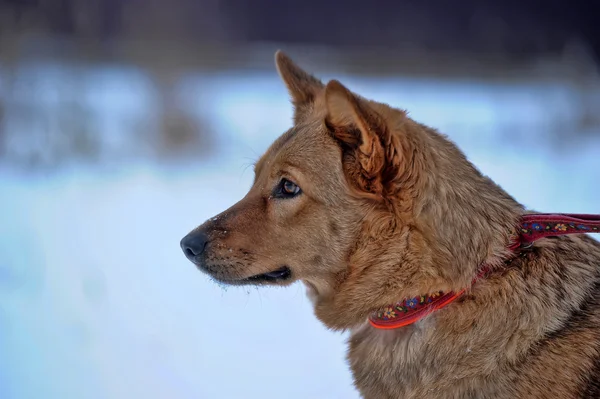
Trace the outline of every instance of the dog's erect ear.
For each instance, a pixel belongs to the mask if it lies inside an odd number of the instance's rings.
[[[276,66],[279,74],[286,86],[290,94],[295,110],[295,120],[300,112],[301,114],[305,108],[313,103],[315,97],[318,91],[322,90],[324,86],[322,82],[299,67],[286,55],[278,49],[275,55]]]
[[[390,156],[398,155],[393,148],[388,130],[381,116],[370,106],[368,102],[352,93],[338,81],[332,79],[325,88],[325,94],[327,109],[326,125],[333,135],[341,144],[344,151],[344,168],[350,179],[356,187],[366,192],[374,194],[378,197],[383,196],[385,187],[386,170],[389,166]]]

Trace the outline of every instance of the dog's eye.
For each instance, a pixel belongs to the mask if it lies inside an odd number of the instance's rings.
[[[301,191],[299,186],[293,182],[287,179],[282,179],[277,188],[275,194],[276,197],[281,198],[291,198],[297,196]]]

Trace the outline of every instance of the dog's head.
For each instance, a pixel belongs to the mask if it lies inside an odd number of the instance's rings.
[[[255,180],[247,195],[229,209],[207,221],[182,239],[181,246],[187,257],[201,270],[219,282],[234,285],[286,285],[299,280],[305,283],[319,318],[331,328],[347,328],[361,322],[372,310],[407,296],[441,290],[459,289],[470,280],[477,265],[468,266],[452,260],[456,253],[450,249],[453,217],[442,214],[445,208],[437,205],[440,200],[453,200],[451,182],[435,174],[452,163],[446,159],[456,158],[455,171],[450,171],[459,180],[473,177],[482,179],[454,146],[436,133],[406,117],[405,112],[359,97],[334,79],[326,85],[302,70],[279,51],[276,56],[277,68],[290,93],[294,107],[294,126],[277,139],[255,165]],[[485,257],[485,253],[474,251],[473,257]],[[435,226],[445,219],[449,226]],[[447,198],[435,198],[436,191]],[[436,150],[445,155],[436,158]],[[456,239],[469,240],[459,234]]]

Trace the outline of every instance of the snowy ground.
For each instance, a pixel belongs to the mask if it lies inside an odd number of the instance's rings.
[[[192,228],[239,200],[249,188],[253,172],[246,168],[290,123],[291,111],[284,88],[274,73],[195,75],[182,82],[180,97],[191,113],[204,112],[219,135],[219,146],[211,163],[170,166],[140,161],[91,167],[75,164],[59,173],[43,177],[20,173],[5,166],[0,167],[0,399],[201,398],[357,398],[344,357],[344,336],[328,331],[315,319],[300,284],[287,289],[220,289],[194,268],[182,255],[178,240]],[[541,211],[600,213],[596,200],[600,194],[600,144],[597,140],[555,151],[544,145],[546,130],[556,122],[565,123],[573,114],[578,92],[566,85],[507,85],[461,82],[363,79],[337,76],[361,93],[408,109],[412,117],[443,130],[464,149],[471,160],[526,205]],[[83,98],[91,104],[107,138],[106,145],[120,146],[120,116],[127,114],[152,115],[154,104],[150,85],[137,71],[112,69],[86,72]],[[59,80],[54,70],[36,89],[37,100],[52,102],[52,84]]]

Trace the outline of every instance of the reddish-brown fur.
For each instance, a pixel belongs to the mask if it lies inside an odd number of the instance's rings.
[[[508,263],[507,243],[525,209],[505,191],[481,174],[445,136],[409,118],[403,111],[361,97],[334,80],[325,85],[302,70],[280,52],[275,56],[278,70],[289,91],[295,108],[293,127],[276,140],[255,166],[255,183],[243,200],[192,232],[205,234],[209,240],[198,267],[225,284],[261,283],[248,278],[288,266],[292,277],[274,284],[305,283],[319,320],[331,329],[351,331],[348,356],[357,389],[367,398],[600,398],[600,244],[584,235],[538,240],[532,250]],[[376,330],[366,322],[370,313],[390,303],[428,292],[458,290],[467,286],[483,262],[493,265],[493,272],[459,300],[412,325],[395,330]],[[303,190],[297,197],[282,199],[273,194],[283,177],[295,183]]]

